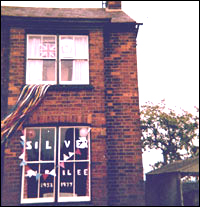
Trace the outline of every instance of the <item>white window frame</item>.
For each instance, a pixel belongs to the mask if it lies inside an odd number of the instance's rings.
[[[27,41],[26,46],[27,44],[26,51],[26,84],[52,84],[52,85],[57,83],[57,53],[58,49],[57,44],[57,36],[55,35],[44,35],[32,34],[28,34],[27,37]],[[41,81],[36,83],[32,81],[29,82],[28,80],[28,76],[27,72],[28,68],[28,61],[30,60],[55,60],[55,81]],[[29,37],[31,37],[32,36],[41,37],[42,41],[44,37],[54,37],[55,39],[55,48],[56,46],[55,58],[44,58],[40,57],[32,58],[28,57],[29,41]]]
[[[88,128],[90,127],[86,126],[67,126],[51,127],[45,126],[47,127],[29,127],[25,128],[24,133],[25,133],[24,148],[24,153],[26,150],[26,133],[27,129],[40,129],[39,146],[39,156],[38,161],[24,161],[28,164],[32,164],[36,163],[40,164],[45,163],[54,163],[54,169],[56,169],[56,156],[58,157],[57,164],[58,168],[58,175],[57,173],[55,177],[54,175],[53,197],[49,198],[50,197],[38,198],[24,198],[24,187],[25,171],[25,167],[23,164],[22,169],[21,190],[21,204],[48,203],[50,203],[55,202],[56,194],[56,178],[57,180],[57,201],[58,203],[63,202],[86,202],[91,201],[91,154],[90,149],[91,151],[90,140],[90,131],[88,134],[88,160],[69,160],[64,162],[69,162],[74,163],[72,168],[75,168],[75,163],[78,162],[88,162],[88,166],[89,192],[89,196],[81,196],[63,197],[59,197],[60,191],[60,167],[58,163],[60,163],[60,157],[61,129],[64,128],[73,128],[74,132],[74,152],[75,150],[75,129]],[[51,128],[55,130],[54,135],[54,160],[52,161],[42,161],[40,160],[41,152],[41,132],[43,128],[47,129]],[[75,171],[74,169],[73,180],[73,192],[75,192]],[[40,183],[38,185],[38,189],[37,196],[39,196],[39,193]],[[57,137],[58,139],[58,152],[56,151],[57,147]],[[39,179],[38,183],[39,182],[40,182],[40,177]],[[57,129],[59,133],[57,134]]]
[[[85,85],[84,84],[88,85],[89,83],[89,42],[88,35],[60,35],[59,38],[59,53],[60,55],[61,53],[61,38],[64,37],[72,38],[73,39],[73,43],[74,43],[74,39],[77,37],[86,37],[87,43],[87,54],[85,54],[84,53],[83,58],[78,58],[74,56],[75,57],[68,57],[62,58],[61,55],[59,57],[59,82],[60,84],[64,84],[68,85],[66,84],[74,85],[81,84]],[[88,79],[87,80],[77,81],[61,81],[61,61],[64,60],[69,60],[73,61],[73,70],[75,67],[75,60],[83,60],[87,61],[88,67],[86,73],[87,71],[87,75]]]
[[[57,85],[55,84],[62,85],[60,84],[67,85],[89,85],[90,81],[89,74],[89,39],[88,35],[54,35],[48,34],[50,35],[31,34],[27,34],[26,49],[26,84],[48,84]],[[33,81],[28,81],[28,60],[55,60],[55,81],[41,81],[36,83]],[[29,39],[30,36],[37,36],[42,38],[46,36],[46,37],[51,36],[51,37],[55,37],[56,55],[55,59],[53,58],[44,58],[40,57],[34,58],[30,58],[28,57]],[[75,67],[75,60],[82,60],[87,61],[87,69],[86,73],[87,78],[86,80],[78,81],[61,81],[61,60],[72,60],[73,62],[73,70]],[[87,54],[82,55],[84,56],[83,58],[69,57],[62,58],[60,54],[61,54],[61,38],[63,37],[69,37],[73,38],[73,43],[76,36],[77,37],[86,37],[87,39]],[[58,74],[59,72],[59,76],[58,78]]]
[[[90,167],[91,165],[90,148],[90,133],[88,133],[88,160],[74,160],[76,159],[66,161],[64,162],[73,163],[73,173],[74,171],[73,178],[73,192],[74,196],[70,197],[59,197],[60,191],[60,166],[58,169],[58,202],[78,202],[91,201],[91,171]],[[77,162],[88,162],[89,182],[89,196],[75,196],[75,163]],[[69,128],[73,128],[74,132],[74,138],[73,136],[74,144],[74,153],[75,151],[75,129],[87,128],[86,127],[88,126],[76,126],[78,127],[70,126],[64,127],[66,126],[62,127],[59,127],[59,148],[60,150],[61,134],[61,128],[65,128],[65,129]],[[58,156],[58,163],[60,163],[60,151],[59,149]]]
[[[40,170],[40,164],[45,163],[54,163],[54,168],[55,170],[56,156],[56,127],[26,127],[24,131],[25,135],[24,146],[24,154],[26,150],[26,144],[25,146],[26,140],[26,133],[27,129],[40,129],[39,146],[39,154],[38,161],[24,161],[28,164],[34,164],[38,163]],[[54,135],[54,160],[52,161],[42,161],[41,158],[41,133],[42,129],[53,129],[55,130]],[[54,175],[54,177],[53,197],[49,198],[50,197],[44,198],[39,198],[40,179],[39,177],[38,181],[38,187],[37,198],[24,198],[24,185],[25,171],[25,167],[23,164],[22,173],[21,191],[21,202],[22,204],[31,203],[39,203],[54,202],[55,200],[55,183],[56,179]]]

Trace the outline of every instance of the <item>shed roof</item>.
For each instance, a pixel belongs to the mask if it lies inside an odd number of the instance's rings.
[[[51,8],[31,7],[19,7],[5,6],[1,6],[1,16],[18,17],[27,17],[54,18],[60,18],[81,19],[109,19],[113,23],[128,23],[134,22],[136,21],[131,18],[127,15],[127,14],[120,10],[114,11],[108,11],[107,9],[103,8]]]
[[[187,160],[182,160],[176,161],[167,165],[164,166],[158,169],[152,171],[148,173],[146,173],[150,175],[157,174],[167,173],[178,172],[184,174],[191,174],[198,175],[199,173],[199,156],[196,156],[196,157],[185,159]]]

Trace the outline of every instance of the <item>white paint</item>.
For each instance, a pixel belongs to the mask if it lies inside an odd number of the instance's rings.
[[[46,141],[46,149],[51,149],[53,148],[49,145],[49,141]]]
[[[69,139],[68,141],[64,140],[65,147],[68,148],[69,148],[70,144],[70,143]]]

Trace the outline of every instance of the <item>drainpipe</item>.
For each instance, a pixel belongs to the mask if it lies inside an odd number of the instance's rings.
[[[183,195],[182,183],[181,179],[181,175],[182,174],[178,173],[177,178],[177,189],[178,197],[178,201],[177,205],[182,206],[184,206]]]

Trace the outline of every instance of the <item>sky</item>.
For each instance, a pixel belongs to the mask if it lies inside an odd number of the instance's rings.
[[[193,106],[199,106],[199,1],[138,1],[134,2],[123,2],[123,10],[138,22],[142,22],[143,24],[139,29],[137,44],[138,75],[140,104],[143,105],[147,100],[157,104],[164,98],[168,107],[177,110],[181,108],[192,113],[195,111]]]
[[[139,96],[140,106],[149,101],[158,104],[164,99],[167,107],[173,109],[179,113],[181,108],[194,114],[196,111],[193,106],[199,106],[199,1],[122,1],[122,10],[138,23],[144,23],[139,28],[137,40],[137,58],[138,74]],[[102,8],[102,1],[49,1],[47,4],[47,1],[1,1],[1,5],[12,6],[48,7],[85,8]],[[149,164],[153,164],[157,158],[162,160],[157,150],[153,153],[143,155],[143,160],[147,160],[147,158],[151,157],[148,162],[144,162],[144,168],[147,173],[150,169]]]

